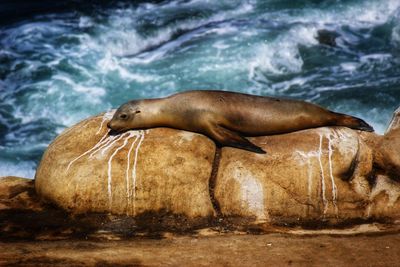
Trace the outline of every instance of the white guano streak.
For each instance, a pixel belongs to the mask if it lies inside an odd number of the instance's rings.
[[[333,174],[333,162],[332,158],[334,149],[333,150],[333,146],[335,138],[342,139],[346,137],[339,133],[335,131],[329,130],[329,133],[319,133],[319,146],[317,151],[311,151],[307,152],[303,151],[296,151],[296,153],[302,157],[301,164],[307,164],[308,170],[307,169],[308,177],[308,199],[311,204],[312,182],[312,178],[313,172],[311,159],[317,157],[320,169],[321,189],[321,197],[323,202],[324,208],[324,216],[328,209],[329,202],[326,197],[326,188],[325,173],[323,163],[323,148],[322,150],[324,136],[328,141],[328,163],[330,180],[332,185],[332,202],[335,209],[336,216],[338,213],[337,200],[338,194],[338,190],[335,182],[335,178]]]
[[[105,140],[104,140],[103,144],[93,151],[88,157],[89,159],[93,157],[97,152],[103,149],[111,143],[116,137],[117,136],[110,136]]]
[[[109,138],[106,138],[109,132],[110,131],[106,132],[104,136],[100,139],[98,143],[97,143],[90,149],[80,155],[71,161],[69,163],[66,169],[67,173],[68,171],[74,162],[75,162],[84,156],[88,154],[99,147],[102,147],[103,143]]]
[[[101,131],[101,130],[103,127],[104,123],[108,120],[110,120],[113,116],[115,112],[115,109],[111,110],[110,110],[103,114],[101,123],[99,128],[97,132],[96,133],[97,136]]]
[[[303,158],[302,161],[307,160],[307,195],[308,203],[311,204],[312,202],[312,178],[313,172],[312,168],[311,159],[315,157],[315,152],[310,152],[306,153],[303,151],[298,151],[297,149],[296,153],[300,155]]]
[[[66,171],[69,171],[70,168],[76,161],[89,154],[88,159],[93,158],[98,153],[103,155],[122,139],[124,140],[122,144],[115,149],[107,161],[107,189],[109,201],[109,207],[111,210],[113,197],[112,190],[112,161],[119,151],[123,149],[129,142],[131,138],[135,137],[129,149],[127,157],[127,164],[125,176],[126,184],[126,193],[128,206],[133,201],[133,213],[135,213],[135,207],[137,171],[137,167],[138,153],[141,145],[144,139],[145,131],[142,130],[138,131],[129,131],[117,136],[109,136],[110,129],[108,130],[97,143],[91,148],[69,162]],[[103,118],[99,128],[95,135],[98,135],[103,127],[104,123],[111,118],[115,111],[110,111],[103,115]],[[131,175],[132,185],[130,185],[130,179],[129,175],[131,166],[131,155],[137,141],[139,141],[136,147],[134,154],[132,170]]]
[[[313,174],[310,158],[307,158],[308,172],[308,193],[307,191],[308,197],[308,201],[310,205],[312,201],[311,202],[312,188],[312,174]]]
[[[129,141],[132,137],[136,137],[132,143],[129,149],[127,157],[127,161],[126,174],[125,172],[127,199],[128,203],[133,202],[133,205],[135,205],[135,198],[136,182],[137,178],[136,169],[139,149],[144,139],[145,132],[142,130],[138,131],[129,131],[122,134],[118,136],[107,136],[109,132],[108,132],[101,138],[99,142],[90,149],[86,151],[80,155],[70,162],[67,168],[67,172],[73,163],[86,155],[91,154],[87,157],[90,159],[94,157],[97,152],[103,155],[121,140],[124,140],[122,144],[116,148],[108,159],[107,164],[107,189],[109,201],[109,205],[111,209],[112,203],[112,161],[119,151],[123,149],[127,145]],[[133,149],[135,145],[139,139],[139,142],[135,150],[132,169],[131,176],[132,182],[132,186],[130,186],[129,172],[130,168],[131,160],[131,156]]]
[[[129,172],[130,168],[130,158],[133,148],[136,143],[138,139],[138,137],[139,136],[135,135],[136,138],[135,139],[132,143],[128,151],[127,160],[127,164],[125,177],[126,181],[126,191],[128,202],[129,203],[130,201],[131,193]]]
[[[121,140],[125,133],[120,135],[116,138],[114,137],[116,136],[112,136],[110,137],[111,141],[112,142],[110,142],[102,148],[100,153],[102,154],[100,155],[104,155],[107,151],[108,150],[112,147],[113,147],[115,143],[116,143],[120,140]]]
[[[133,135],[129,132],[126,132],[122,134],[121,135],[119,139],[120,139],[126,135],[128,135],[125,139],[122,145],[121,145],[113,152],[108,161],[108,165],[107,180],[107,186],[108,192],[109,202],[110,210],[112,206],[112,160],[118,152],[119,151],[123,148],[125,147],[129,140]]]
[[[97,136],[101,131],[105,122],[107,119],[107,117],[105,116],[103,116],[100,126],[97,132],[96,133]]]
[[[332,142],[330,134],[328,136],[327,134],[328,142],[328,152],[329,166],[331,182],[332,190],[332,202],[334,206],[335,210],[335,214],[338,215],[337,198],[337,187],[335,183],[335,180],[333,175],[332,158],[333,151],[331,142]]]
[[[136,170],[138,155],[139,150],[142,143],[144,139],[144,132],[141,130],[139,134],[141,135],[139,142],[135,150],[135,153],[134,162],[132,170],[132,178],[133,196],[133,213],[135,216],[136,210],[135,202],[136,198],[136,187],[137,175]]]
[[[322,159],[322,147],[323,135],[320,135],[320,140],[318,156],[319,163],[320,167],[321,183],[322,199],[324,207],[323,214],[325,215],[327,211],[328,207],[328,202],[326,198],[326,189],[324,172],[323,168]]]

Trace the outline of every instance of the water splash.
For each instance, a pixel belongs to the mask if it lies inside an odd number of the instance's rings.
[[[329,3],[311,5],[277,1],[234,0],[230,1],[192,1],[166,0],[149,3],[126,4],[121,1],[101,7],[97,5],[89,12],[59,12],[1,25],[0,42],[0,165],[15,166],[19,164],[31,175],[47,145],[64,129],[83,119],[134,98],[159,97],[191,88],[232,90],[244,93],[290,97],[316,102],[335,111],[361,117],[382,133],[399,101],[400,64],[398,53],[400,34],[399,19],[400,1],[388,0],[383,4],[377,0],[354,1],[324,1]],[[314,35],[323,28],[338,34],[336,47],[329,47],[319,44]],[[2,167],[0,175],[12,175],[15,169]]]

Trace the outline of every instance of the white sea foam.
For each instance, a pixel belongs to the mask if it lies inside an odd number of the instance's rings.
[[[37,17],[33,20],[4,26],[0,34],[0,57],[6,71],[0,82],[0,99],[6,107],[0,105],[0,122],[8,129],[3,141],[21,147],[27,142],[51,142],[50,137],[43,141],[44,131],[52,130],[59,133],[61,128],[71,125],[84,118],[108,109],[134,97],[158,97],[186,89],[227,89],[260,94],[281,94],[313,101],[326,101],[327,94],[333,94],[328,103],[337,111],[363,117],[380,132],[384,131],[397,95],[390,89],[377,90],[385,97],[385,107],[372,108],[349,93],[349,99],[335,98],[334,91],[350,92],[354,88],[377,88],[398,84],[398,77],[393,74],[398,66],[396,54],[400,43],[399,11],[400,1],[396,0],[378,1],[370,0],[328,5],[327,8],[313,5],[302,8],[272,11],[259,9],[260,1],[187,1],[173,0],[157,3],[129,4],[107,9],[108,12],[85,16],[78,14],[56,14]],[[383,29],[389,28],[390,49],[369,47],[368,51],[357,48],[370,38],[377,39],[375,27],[384,23]],[[336,48],[319,47],[315,38],[316,33],[320,28],[339,32]],[[313,66],[320,49],[325,49],[322,53],[334,53],[331,57],[339,61]],[[46,130],[36,129],[28,125],[37,123]],[[188,14],[188,17],[176,17],[175,14]],[[315,47],[317,54],[311,53]]]
[[[59,75],[55,75],[53,78],[56,80],[59,80],[64,82],[73,90],[80,93],[84,93],[91,98],[94,102],[99,102],[99,98],[97,97],[103,96],[106,94],[105,89],[103,88],[98,87],[94,86],[85,86],[79,83],[77,83],[70,78],[66,76]]]
[[[266,19],[275,19],[279,21],[296,23],[315,24],[322,26],[327,25],[335,25],[339,26],[344,25],[351,25],[354,27],[369,27],[387,22],[400,8],[400,1],[396,0],[387,0],[383,3],[382,1],[369,0],[371,1],[356,2],[345,5],[334,6],[328,10],[322,10],[318,8],[305,9],[303,12],[293,13],[284,13],[280,12],[275,14],[267,13],[264,15]]]
[[[316,44],[315,36],[318,29],[330,29],[342,32],[342,25],[352,25],[352,27],[369,28],[387,22],[400,8],[400,1],[394,0],[390,0],[383,4],[378,1],[365,1],[364,3],[355,5],[350,4],[346,9],[338,8],[334,8],[330,10],[311,9],[307,9],[303,12],[291,14],[283,13],[277,13],[276,17],[269,13],[264,19],[296,23],[301,23],[302,26],[297,26],[285,33],[280,35],[276,40],[263,44],[256,49],[256,54],[249,65],[249,77],[264,83],[270,83],[268,79],[261,80],[256,71],[260,71],[266,75],[283,75],[293,73],[299,73],[303,65],[303,61],[298,50],[298,45],[303,45],[307,46]],[[348,32],[341,34],[337,40],[338,45],[349,53],[352,53],[342,41],[355,44],[359,42],[359,37]],[[378,60],[381,62],[388,59],[388,55],[382,54],[377,55],[362,55],[359,61]],[[351,72],[356,71],[357,65],[343,63],[341,66],[344,70]],[[392,31],[392,42],[396,43],[400,38],[396,30]]]
[[[400,23],[399,21],[399,25],[395,26],[392,30],[391,37],[391,42],[395,47],[400,48]],[[400,19],[400,14],[399,17]]]
[[[10,162],[2,160],[0,166],[0,177],[9,176],[14,176],[33,179],[36,171],[36,164],[32,162]]]
[[[123,79],[136,81],[140,83],[143,83],[151,81],[155,81],[159,78],[155,75],[139,74],[131,71],[121,64],[121,60],[120,60],[114,56],[110,52],[106,52],[105,57],[98,61],[97,65],[102,72],[105,73],[113,71],[117,71]]]
[[[169,51],[183,44],[201,31],[200,27],[209,23],[222,21],[252,11],[254,7],[252,4],[246,2],[238,4],[234,9],[222,10],[207,18],[201,19],[188,19],[172,26],[166,27],[148,36],[144,37],[138,33],[135,28],[136,20],[136,15],[145,15],[140,12],[146,11],[146,13],[153,9],[155,5],[140,5],[138,9],[116,10],[114,14],[110,16],[110,23],[112,30],[106,32],[100,36],[99,43],[92,43],[96,49],[109,51],[113,55],[121,56],[134,55],[153,47],[161,46],[161,51],[153,51],[153,53],[141,59],[143,63],[147,64],[164,56]],[[232,27],[213,28],[209,31],[219,34],[224,34],[236,29]],[[171,40],[172,36],[178,32],[185,31],[194,31],[189,35],[184,35],[175,41]],[[157,5],[157,12],[161,12],[161,9],[173,6],[177,7],[175,2],[173,1],[163,5]],[[191,1],[185,4],[189,6],[196,3]],[[180,3],[179,6],[184,5],[184,3]]]
[[[359,65],[358,63],[350,62],[344,62],[346,63],[341,63],[340,65],[342,69],[349,72],[353,72],[357,70],[357,68]]]
[[[94,24],[93,20],[89,17],[85,16],[81,16],[79,19],[79,28],[85,28],[92,27]]]
[[[299,55],[297,47],[292,45],[286,44],[282,44],[282,50],[278,48],[274,45],[268,45],[266,44],[259,47],[259,51],[257,56],[254,61],[250,64],[250,77],[254,76],[254,71],[257,69],[261,70],[263,73],[275,75],[294,73],[300,72],[303,64],[303,61]]]
[[[249,64],[249,77],[251,78],[256,76],[255,72],[259,70],[267,75],[280,75],[285,74],[298,73],[302,70],[303,60],[299,52],[299,45],[309,46],[316,44],[315,35],[317,30],[314,26],[308,27],[299,26],[292,29],[271,42],[261,45],[257,48],[253,59]]]

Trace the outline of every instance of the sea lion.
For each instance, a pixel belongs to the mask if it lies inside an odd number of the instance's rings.
[[[134,100],[128,102],[119,107],[111,120],[107,125],[113,132],[120,132],[132,129],[141,129],[159,127],[167,127],[201,133],[210,137],[220,145],[238,148],[258,153],[266,152],[249,141],[243,136],[257,136],[287,133],[300,130],[325,126],[344,126],[358,130],[373,131],[373,128],[361,119],[347,115],[333,112],[314,104],[298,100],[259,96],[240,93],[221,91],[210,91],[188,91],[172,95],[165,98]]]

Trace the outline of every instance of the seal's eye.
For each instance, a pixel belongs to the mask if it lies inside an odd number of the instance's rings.
[[[138,114],[136,113],[142,113],[140,112],[142,111],[138,110],[134,113]]]
[[[124,113],[123,113],[119,115],[119,118],[124,120],[128,118],[128,115]]]

